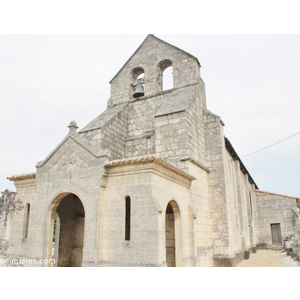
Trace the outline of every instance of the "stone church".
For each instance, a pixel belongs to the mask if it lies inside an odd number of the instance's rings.
[[[1,210],[1,257],[23,259],[23,266],[30,266],[29,260],[50,260],[40,266],[82,266],[86,267],[137,266],[176,266],[189,267],[232,266],[247,258],[261,245],[282,244],[286,237],[295,236],[295,218],[299,217],[296,198],[260,191],[228,139],[224,137],[222,119],[207,109],[204,83],[200,74],[200,63],[196,57],[149,34],[140,46],[111,80],[111,93],[106,110],[80,130],[74,120],[70,123],[67,135],[61,142],[44,160],[37,163],[35,173],[16,175],[7,178],[16,185],[16,193],[6,190],[3,194]],[[170,67],[173,75],[173,86],[169,90],[164,87],[164,72]]]

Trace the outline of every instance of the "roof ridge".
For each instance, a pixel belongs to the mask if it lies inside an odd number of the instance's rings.
[[[138,51],[149,37],[150,36],[154,36],[150,34],[149,33],[140,45],[128,59],[121,68],[112,79],[111,79],[109,83],[111,83],[117,76],[126,65],[131,59]]]
[[[159,41],[178,50],[183,52],[196,60],[200,68],[201,66],[201,65],[199,61],[196,57],[189,53],[185,51],[180,48],[173,45],[157,37],[153,34],[148,34],[141,44],[140,45],[129,58],[121,68],[116,74],[110,81],[109,83],[110,83],[114,80],[127,64],[135,54],[136,54],[146,41],[147,40],[150,38],[154,38]]]

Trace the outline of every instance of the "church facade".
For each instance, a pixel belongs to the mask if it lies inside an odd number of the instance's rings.
[[[196,57],[149,34],[144,41],[111,81],[111,94],[105,111],[80,130],[75,121],[70,122],[68,135],[44,160],[37,163],[35,173],[12,176],[8,178],[15,183],[17,195],[23,206],[18,212],[8,214],[3,222],[2,240],[7,242],[3,256],[24,259],[52,259],[46,266],[96,266],[100,267],[117,266],[178,266],[189,267],[232,266],[251,255],[260,244],[273,244],[272,234],[280,230],[277,242],[282,243],[285,237],[294,233],[294,222],[285,223],[288,217],[276,220],[281,217],[274,214],[267,219],[260,214],[267,198],[279,196],[260,191],[228,139],[224,137],[222,119],[207,109],[204,83],[200,74],[200,63]],[[164,90],[164,71],[173,68],[173,88]],[[295,210],[298,198],[281,196],[280,200],[287,209]],[[282,224],[278,228],[270,224]]]

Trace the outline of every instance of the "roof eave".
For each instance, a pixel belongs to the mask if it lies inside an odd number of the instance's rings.
[[[225,144],[226,148],[234,160],[238,160],[240,164],[240,168],[243,173],[248,175],[249,181],[250,183],[254,184],[256,189],[259,190],[259,189],[252,177],[248,171],[240,158],[231,144],[229,140],[225,137]]]

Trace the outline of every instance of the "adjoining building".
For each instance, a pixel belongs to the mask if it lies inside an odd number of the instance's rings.
[[[8,257],[37,260],[54,258],[55,262],[46,264],[52,266],[180,266],[188,267],[233,266],[256,251],[257,245],[279,243],[294,232],[294,226],[290,219],[298,199],[261,192],[228,139],[224,137],[222,119],[207,109],[204,83],[200,75],[200,63],[196,57],[149,34],[144,41],[110,82],[111,94],[105,111],[79,131],[75,121],[70,122],[68,134],[54,150],[44,160],[37,163],[35,173],[19,175],[8,177],[15,183],[18,199],[22,200],[23,210],[3,217],[3,238],[8,246],[1,251]],[[173,76],[171,88],[165,89],[164,74],[171,67]]]

